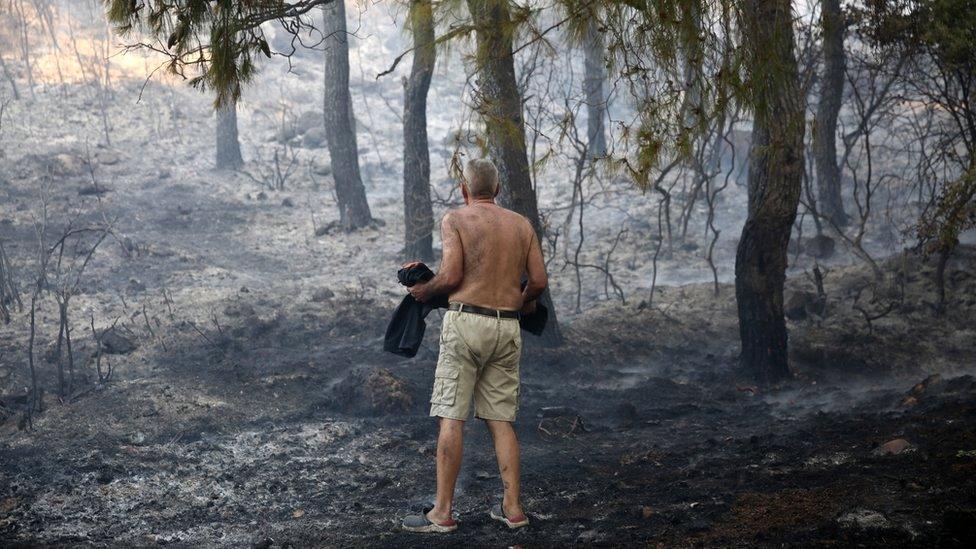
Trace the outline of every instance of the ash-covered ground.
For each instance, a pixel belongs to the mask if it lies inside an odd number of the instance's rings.
[[[973,324],[957,329],[976,308],[976,250],[965,248],[950,266],[950,291],[959,305],[940,318],[928,304],[931,266],[909,256],[884,264],[893,277],[909,262],[905,296],[898,311],[868,324],[844,304],[856,280],[871,273],[854,267],[828,281],[828,313],[792,322],[797,380],[764,393],[735,375],[736,331],[731,287],[714,300],[709,286],[663,287],[654,304],[597,306],[567,326],[567,346],[557,349],[529,348],[523,364],[523,397],[517,427],[522,444],[525,504],[533,523],[528,529],[511,533],[487,517],[487,508],[501,493],[487,430],[473,421],[467,428],[466,454],[457,496],[460,530],[441,536],[400,533],[397,521],[432,498],[436,423],[425,416],[435,354],[436,334],[415,359],[402,359],[379,351],[390,300],[333,296],[271,297],[252,288],[222,302],[213,323],[194,327],[175,310],[153,331],[127,333],[137,349],[103,357],[119,370],[118,380],[96,386],[66,405],[49,396],[31,431],[18,430],[12,413],[0,441],[0,539],[5,544],[301,546],[594,546],[677,545],[962,545],[973,542],[976,502],[976,379],[966,371],[973,366]],[[17,397],[7,394],[3,409],[17,410]],[[800,290],[810,282],[795,278],[790,284]]]

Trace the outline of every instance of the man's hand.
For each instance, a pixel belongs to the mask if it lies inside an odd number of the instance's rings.
[[[408,269],[416,266],[421,264],[423,262],[419,261],[415,261],[417,260],[403,264],[400,269]]]
[[[521,315],[530,315],[535,313],[536,309],[537,300],[533,299],[532,300],[524,301],[520,311]]]
[[[428,282],[419,282],[408,288],[409,294],[414,297],[414,299],[421,303],[426,302],[430,297],[428,289]]]

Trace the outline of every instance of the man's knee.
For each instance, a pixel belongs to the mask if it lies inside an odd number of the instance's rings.
[[[440,418],[440,429],[442,433],[449,434],[459,434],[463,431],[464,421],[450,418]]]
[[[511,422],[499,420],[483,419],[489,430],[492,434],[514,432],[513,426]]]

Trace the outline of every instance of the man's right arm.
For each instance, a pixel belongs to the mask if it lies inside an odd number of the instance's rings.
[[[548,282],[544,261],[541,250],[541,247],[535,232],[530,225],[530,244],[526,262],[527,282],[525,287],[522,292],[523,302],[523,312],[530,313],[534,311],[535,299],[539,297],[544,291]]]

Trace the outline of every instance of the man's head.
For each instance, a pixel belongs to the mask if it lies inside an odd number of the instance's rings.
[[[487,159],[472,159],[467,162],[464,169],[464,179],[463,186],[466,196],[471,199],[486,198],[493,198],[498,194],[499,190],[498,172],[492,161]]]

